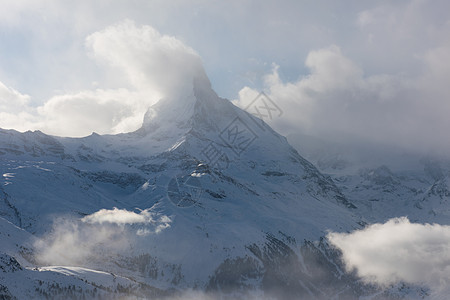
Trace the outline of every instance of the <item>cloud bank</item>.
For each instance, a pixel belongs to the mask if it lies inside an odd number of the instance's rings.
[[[450,67],[450,19],[442,13],[441,9],[448,9],[449,2],[412,1],[398,2],[379,2],[371,7],[364,5],[353,16],[352,22],[344,32],[338,23],[335,32],[331,30],[333,38],[326,39],[321,45],[314,45],[304,57],[297,57],[304,63],[305,71],[297,78],[290,76],[289,66],[282,63],[276,64],[263,77],[262,89],[285,113],[281,116],[268,122],[284,135],[300,133],[316,136],[326,140],[334,138],[338,140],[349,139],[392,145],[420,152],[434,151],[444,153],[450,153],[450,140],[445,128],[450,128],[450,97],[450,86],[448,82]],[[239,107],[244,107],[253,100],[258,90],[250,85],[240,90],[238,99],[234,101]],[[348,14],[358,5],[350,5]],[[335,15],[342,18],[346,11]]]
[[[160,98],[182,89],[196,70],[202,68],[199,56],[187,43],[201,53],[214,86],[222,96],[238,98],[235,103],[244,108],[262,88],[280,107],[285,114],[269,123],[284,135],[300,132],[325,138],[345,136],[425,151],[431,149],[449,153],[450,142],[445,129],[449,127],[450,20],[446,12],[450,10],[450,2],[443,0],[420,0],[368,2],[350,1],[345,6],[335,1],[308,3],[301,1],[274,2],[261,0],[256,11],[254,1],[151,1],[137,0],[130,4],[126,1],[117,1],[108,5],[85,0],[68,3],[54,0],[18,1],[3,0],[5,9],[0,14],[0,32],[6,39],[0,46],[0,79],[9,91],[0,101],[9,105],[0,105],[0,127],[23,130],[34,129],[57,135],[82,136],[92,132],[111,133],[131,131],[139,127],[146,109]],[[137,25],[127,17],[141,24],[150,22],[154,27]],[[42,90],[45,98],[35,94]],[[155,28],[170,35],[162,35]]]
[[[0,83],[0,127],[22,130],[38,129],[50,134],[68,136],[86,136],[93,132],[101,134],[127,132],[138,129],[142,124],[144,114],[148,108],[162,98],[167,97],[175,98],[185,92],[186,88],[192,87],[193,78],[200,72],[204,72],[199,56],[190,48],[174,37],[163,35],[150,26],[138,26],[130,20],[126,20],[89,35],[86,39],[86,47],[90,56],[102,67],[104,71],[120,89],[104,89],[84,90],[73,93],[60,94],[52,97],[39,107],[29,106],[30,97]]]
[[[426,285],[432,289],[434,298],[438,300],[440,296],[449,294],[450,274],[450,227],[436,224],[423,224],[411,223],[406,217],[388,220],[385,224],[373,224],[364,229],[349,233],[331,233],[327,236],[330,242],[342,251],[345,264],[348,271],[356,270],[358,275],[367,282],[378,284],[384,286],[401,282],[422,285]]]
[[[416,150],[421,152],[440,149],[444,152],[450,150],[450,140],[444,128],[450,128],[450,119],[448,115],[450,111],[449,87],[444,78],[449,78],[450,62],[450,44],[428,51],[424,58],[424,72],[415,76],[407,76],[403,74],[392,75],[388,74],[365,75],[362,68],[343,53],[340,47],[335,45],[312,51],[308,55],[304,64],[311,73],[293,82],[286,82],[281,79],[279,67],[274,65],[272,73],[265,76],[266,93],[284,112],[283,117],[266,120],[276,129],[286,135],[299,132],[324,138],[350,138],[394,145]],[[239,92],[239,99],[233,102],[244,109],[257,95],[257,90],[246,87]]]

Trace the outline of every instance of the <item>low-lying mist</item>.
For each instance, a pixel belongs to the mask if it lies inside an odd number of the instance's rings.
[[[152,234],[157,234],[170,226],[171,218],[154,212],[152,208],[135,212],[122,209],[113,208],[112,210],[104,209],[82,218],[56,218],[49,233],[38,239],[34,246],[36,250],[36,262],[42,265],[83,266],[88,267],[90,263],[108,257],[123,253],[133,248],[137,238]]]

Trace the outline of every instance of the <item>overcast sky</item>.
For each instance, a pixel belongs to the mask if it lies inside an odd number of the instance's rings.
[[[176,1],[121,0],[113,1],[0,0],[0,127],[22,130],[35,129],[58,135],[83,136],[95,131],[99,133],[114,133],[134,130],[139,126],[146,108],[156,101],[193,74],[186,70],[203,66],[217,93],[244,107],[260,91],[264,90],[283,111],[282,116],[269,122],[284,135],[299,132],[326,137],[337,133],[410,147],[450,150],[450,119],[450,2],[445,0],[349,1],[212,1],[208,0]]]

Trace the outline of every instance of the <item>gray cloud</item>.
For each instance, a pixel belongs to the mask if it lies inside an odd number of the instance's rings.
[[[340,47],[334,45],[313,51],[308,54],[305,63],[311,73],[293,82],[286,82],[281,79],[278,66],[274,67],[272,73],[265,76],[265,84],[268,94],[284,111],[284,116],[268,121],[274,128],[286,135],[299,132],[327,139],[331,137],[336,138],[350,137],[409,148],[419,152],[439,149],[443,152],[450,150],[450,140],[444,128],[450,128],[450,119],[447,114],[450,110],[449,87],[444,78],[448,78],[450,46],[446,45],[428,51],[423,59],[424,64],[423,73],[414,76],[382,74],[365,75],[363,69],[343,53]],[[238,106],[244,107],[254,99],[256,91],[247,87],[241,90],[239,99],[234,101]]]

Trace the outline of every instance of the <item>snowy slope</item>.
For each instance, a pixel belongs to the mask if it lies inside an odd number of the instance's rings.
[[[450,161],[446,158],[414,153],[412,148],[408,150],[364,143],[355,143],[351,145],[345,145],[329,141],[324,141],[303,135],[289,136],[290,142],[295,145],[299,152],[315,164],[322,172],[331,176],[346,198],[358,207],[358,213],[370,222],[384,222],[392,217],[407,216],[412,222],[450,224],[450,181]]]
[[[95,133],[85,138],[65,138],[48,136],[38,131],[21,133],[11,130],[0,130],[0,207],[1,223],[3,265],[9,267],[3,272],[0,283],[5,295],[45,297],[45,292],[92,296],[96,291],[100,297],[116,292],[131,293],[148,296],[192,289],[234,298],[262,293],[268,297],[287,299],[308,297],[318,299],[348,299],[377,293],[376,288],[363,285],[351,274],[345,274],[336,251],[331,248],[323,238],[329,230],[342,232],[361,228],[374,210],[358,199],[354,185],[346,185],[333,173],[334,181],[297,153],[284,138],[275,132],[265,123],[216,95],[205,76],[198,76],[188,93],[179,99],[164,99],[147,111],[142,128],[132,133],[100,136]],[[377,182],[387,171],[381,168],[380,175],[368,172],[366,177],[350,177],[344,180],[365,180]],[[441,193],[441,185],[429,190],[430,198]],[[32,283],[21,288],[14,283],[23,279]]]
[[[102,298],[111,299],[111,292],[116,293],[116,297],[134,295],[141,296],[153,294],[160,295],[161,292],[151,287],[146,287],[132,280],[109,273],[77,267],[60,267],[56,266],[46,267],[37,267],[33,265],[33,242],[37,239],[29,233],[0,217],[0,299],[41,299],[56,298],[65,299],[75,297]]]

